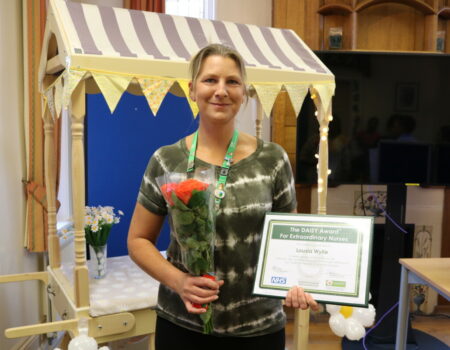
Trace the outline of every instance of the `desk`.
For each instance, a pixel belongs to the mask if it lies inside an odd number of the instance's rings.
[[[396,341],[395,350],[404,350],[406,347],[407,329],[409,309],[409,293],[408,284],[421,284],[428,285],[448,300],[450,300],[450,258],[414,258],[412,259],[399,259],[400,264],[402,265],[401,274],[399,302]]]

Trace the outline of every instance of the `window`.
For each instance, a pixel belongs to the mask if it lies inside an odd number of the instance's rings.
[[[171,15],[175,15],[191,17],[210,19],[215,19],[215,0],[165,0],[165,13]]]

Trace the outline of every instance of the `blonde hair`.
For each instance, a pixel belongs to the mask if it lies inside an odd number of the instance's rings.
[[[246,73],[245,64],[243,59],[239,53],[235,50],[224,45],[220,44],[211,44],[198,51],[197,54],[191,59],[190,66],[190,71],[192,83],[194,84],[201,70],[203,63],[208,56],[218,55],[224,57],[229,58],[233,60],[237,66],[241,74],[241,78],[243,79],[244,86],[246,82]],[[247,89],[245,89],[245,94],[247,94]]]

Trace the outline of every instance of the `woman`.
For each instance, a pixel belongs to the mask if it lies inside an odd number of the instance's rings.
[[[246,97],[245,78],[245,66],[238,52],[214,43],[200,50],[191,62],[190,98],[198,104],[200,117],[198,138],[191,135],[173,145],[163,147],[156,151],[149,163],[141,187],[130,227],[128,242],[129,253],[133,260],[150,275],[161,282],[158,300],[156,338],[156,350],[191,349],[264,349],[271,350],[284,349],[284,331],[285,317],[280,300],[253,296],[252,291],[265,212],[295,212],[296,204],[293,176],[287,156],[279,145],[264,142],[244,133],[237,133],[237,143],[232,162],[226,177],[225,194],[217,208],[215,249],[214,256],[216,280],[190,275],[184,271],[179,258],[180,249],[176,241],[172,240],[167,252],[168,260],[164,259],[154,245],[168,209],[154,179],[166,172],[186,172],[188,168],[188,158],[190,151],[195,153],[194,167],[214,165],[218,175],[235,131],[235,117]],[[309,294],[299,287],[294,287],[287,293],[286,306],[317,309],[317,304]],[[202,335],[202,324],[199,315],[207,311],[192,305],[212,303],[214,315],[214,329],[212,335]]]

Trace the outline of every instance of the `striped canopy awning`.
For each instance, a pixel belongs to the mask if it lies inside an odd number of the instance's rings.
[[[188,65],[191,58],[199,49],[211,43],[221,43],[236,49],[244,58],[248,73],[249,86],[256,92],[265,112],[269,115],[276,96],[284,88],[290,96],[297,113],[309,88],[315,88],[326,111],[334,91],[334,76],[317,57],[292,30],[281,29],[221,21],[208,20],[117,8],[106,7],[60,0],[50,0],[40,71],[40,78],[46,98],[52,112],[59,115],[60,109],[67,106],[72,92],[81,79],[93,77],[113,112],[122,94],[128,87],[131,81],[138,83],[155,115],[165,95],[170,89],[181,88],[188,97]],[[57,58],[53,59],[53,65],[49,68],[49,53],[55,37],[57,46]],[[56,74],[57,79],[43,79],[51,73]],[[191,103],[192,111],[196,114],[196,105]]]

